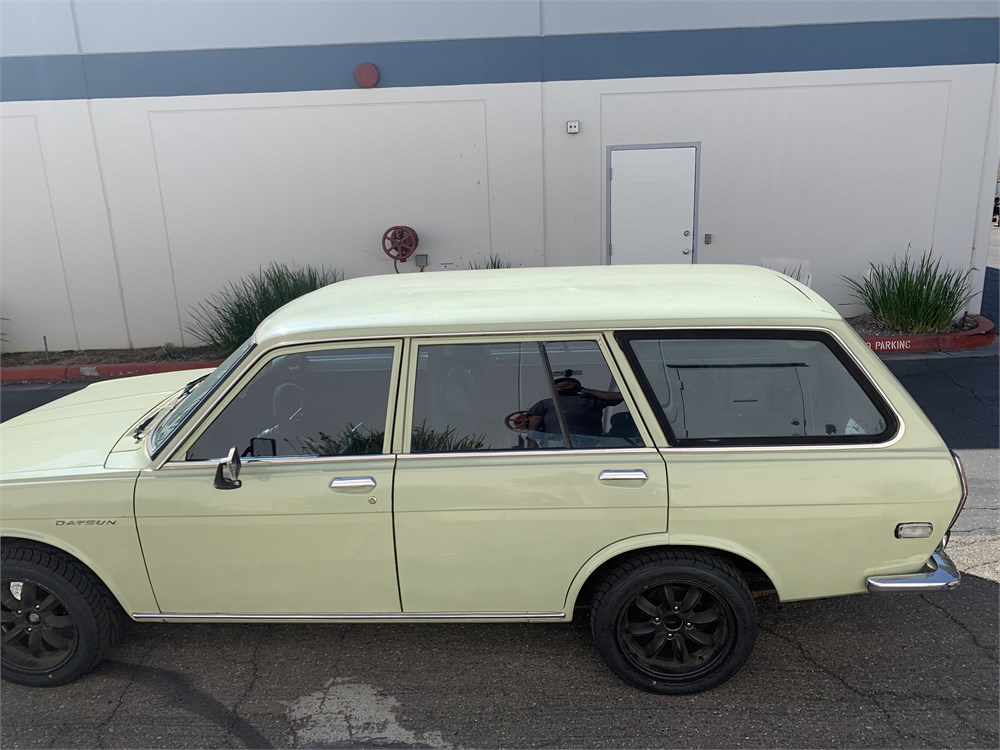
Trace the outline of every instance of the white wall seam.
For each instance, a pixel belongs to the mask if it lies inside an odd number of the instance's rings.
[[[980,179],[980,199],[977,204],[973,234],[973,242],[970,249],[969,268],[973,289],[981,289],[991,235],[993,205],[989,202],[987,197],[992,194],[989,189],[994,183],[994,176],[1000,182],[1000,137],[998,131],[1000,116],[1000,92],[997,87],[1000,83],[1000,65],[994,69],[993,84],[990,99],[990,106],[983,141],[982,173]]]
[[[921,255],[925,252],[930,252],[934,250],[933,244],[937,234],[937,226],[942,190],[941,184],[945,166],[946,150],[946,138],[941,141],[936,180],[938,187],[938,195],[935,201],[931,225],[931,233],[930,246],[926,248],[914,248]],[[946,82],[947,94],[945,113],[945,133],[948,133],[952,115],[951,110],[951,100],[952,92],[951,81]],[[908,253],[911,248],[907,248]]]
[[[163,191],[163,182],[161,174],[155,131],[152,120],[154,112],[147,112],[147,121],[152,148],[152,156],[154,172],[156,176],[156,188],[159,201],[159,208],[163,223],[166,252],[170,276],[170,285],[174,303],[178,334],[183,347],[185,344],[185,334],[181,317],[181,310],[176,279],[175,267],[171,240],[170,225],[167,218],[165,202]]]
[[[133,339],[125,299],[124,285],[122,279],[121,266],[118,254],[115,231],[105,180],[103,164],[97,139],[93,111],[93,101],[88,96],[86,104],[91,140],[94,151],[96,167],[101,190],[101,195],[105,211],[105,219],[109,234],[109,241],[114,267],[119,297],[119,301],[126,337],[128,348],[133,348]],[[70,9],[78,52],[82,55],[82,50],[79,27],[75,7],[76,0],[70,0]],[[86,66],[82,67],[85,84],[87,75]]]
[[[60,271],[69,309],[73,334],[76,344],[76,348],[80,349],[80,340],[67,271],[64,257],[63,244],[51,190],[49,171],[46,165],[46,160],[41,136],[38,127],[37,118],[33,116],[30,118],[34,127],[35,134],[37,141],[48,203],[48,207],[53,225],[60,266]]]

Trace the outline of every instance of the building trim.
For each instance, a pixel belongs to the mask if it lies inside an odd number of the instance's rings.
[[[26,101],[149,97],[356,89],[353,70],[361,62],[372,62],[380,69],[380,88],[564,81],[856,69],[988,64],[1000,63],[1000,17],[767,27],[373,43],[77,55],[48,55],[0,58],[0,101]]]

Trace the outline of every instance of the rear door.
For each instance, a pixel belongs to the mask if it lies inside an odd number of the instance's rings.
[[[575,575],[592,555],[619,540],[667,530],[666,469],[637,413],[632,397],[621,388],[621,378],[599,336],[555,336],[546,338],[506,337],[457,340],[428,339],[414,342],[409,359],[410,401],[406,410],[404,452],[398,459],[395,486],[395,523],[401,597],[404,613],[561,613],[566,606],[567,590]]]

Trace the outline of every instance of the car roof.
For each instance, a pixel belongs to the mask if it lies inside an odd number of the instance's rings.
[[[805,286],[778,272],[755,266],[723,265],[643,265],[528,268],[389,274],[345,280],[300,297],[269,316],[256,330],[257,343],[266,344],[334,338],[351,338],[488,331],[590,330],[700,325],[805,325],[842,319],[832,306]]]

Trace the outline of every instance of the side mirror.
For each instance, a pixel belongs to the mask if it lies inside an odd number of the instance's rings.
[[[241,462],[236,446],[230,449],[226,458],[218,464],[215,476],[214,485],[215,489],[225,490],[236,489],[242,487],[242,482],[238,479],[241,468]]]

